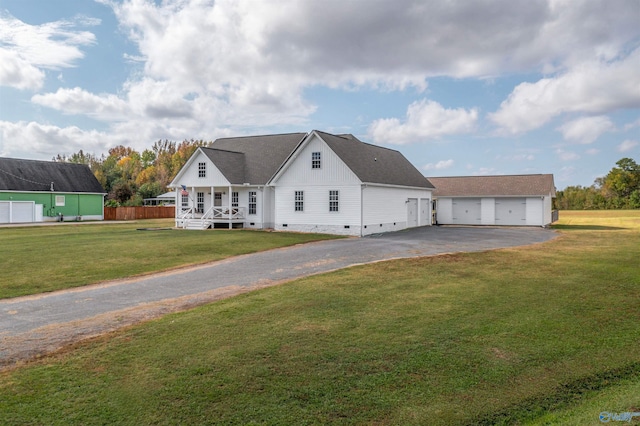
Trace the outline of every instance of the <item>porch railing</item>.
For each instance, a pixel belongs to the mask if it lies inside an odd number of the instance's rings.
[[[233,220],[238,219],[245,219],[245,207],[231,207],[233,208],[225,207],[214,207],[212,212],[213,216],[212,217],[216,219],[229,219]]]
[[[190,219],[194,218],[194,212],[193,208],[189,208],[185,209],[181,209],[176,218],[176,226],[179,227],[186,228]]]

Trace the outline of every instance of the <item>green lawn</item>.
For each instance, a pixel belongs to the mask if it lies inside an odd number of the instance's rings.
[[[121,331],[0,375],[0,424],[83,424],[395,424],[420,425],[494,424],[599,424],[598,413],[640,411],[640,264],[640,210],[613,214],[561,212],[561,237],[545,244],[496,251],[384,262],[320,275],[242,295]]]
[[[0,279],[0,298],[6,298],[46,292],[178,267],[213,261],[236,255],[335,237],[327,235],[233,230],[189,231],[175,229],[148,231],[142,231],[137,228],[171,228],[174,221],[165,219],[120,223],[105,223],[11,228],[0,228],[0,257],[3,269]]]

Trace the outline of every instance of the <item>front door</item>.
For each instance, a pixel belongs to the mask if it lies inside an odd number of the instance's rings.
[[[214,195],[214,207],[221,207],[222,205],[222,193],[220,192],[215,192]]]
[[[196,197],[197,202],[196,211],[199,213],[204,213],[204,192],[197,192],[197,199]]]

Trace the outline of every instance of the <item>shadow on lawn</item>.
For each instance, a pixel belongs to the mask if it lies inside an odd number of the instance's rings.
[[[472,425],[518,424],[538,418],[551,411],[559,410],[580,402],[584,398],[593,393],[617,384],[621,381],[640,373],[640,362],[633,362],[621,367],[596,373],[590,376],[579,378],[573,381],[559,386],[553,393],[525,399],[516,405],[507,408],[503,410],[473,419]],[[593,414],[595,420],[598,414]]]
[[[552,229],[563,230],[590,230],[609,231],[622,230],[626,230],[627,228],[607,226],[593,225],[552,225]]]

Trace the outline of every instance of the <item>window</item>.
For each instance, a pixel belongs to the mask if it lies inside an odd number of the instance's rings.
[[[189,203],[189,199],[188,194],[182,194],[181,197],[181,201],[182,207],[188,207]]]
[[[206,164],[205,162],[202,162],[198,163],[198,177],[201,178],[205,178],[206,176]]]
[[[56,195],[55,198],[55,205],[56,207],[60,207],[65,206],[65,196],[60,196]]]
[[[321,152],[312,152],[312,169],[320,169],[321,167]]]
[[[304,191],[295,191],[295,211],[300,211],[300,212],[304,211]]]
[[[234,207],[238,207],[239,203],[239,193],[237,192],[232,192],[232,199],[231,206]]]
[[[253,215],[257,214],[257,199],[256,192],[254,191],[250,191],[248,197],[248,204],[249,210],[248,214],[253,214]]]
[[[202,213],[204,212],[204,192],[198,192],[197,195],[197,212]]]
[[[329,211],[332,212],[338,212],[339,210],[339,191],[337,190],[330,190],[329,193]]]

